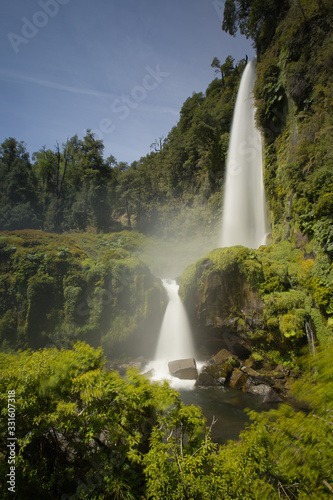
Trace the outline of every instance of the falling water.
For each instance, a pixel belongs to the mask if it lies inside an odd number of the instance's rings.
[[[267,228],[265,198],[262,169],[262,137],[255,124],[255,116],[254,101],[252,93],[256,77],[256,63],[254,58],[247,65],[242,76],[238,93],[234,112],[229,146],[224,194],[222,233],[221,247],[226,247],[237,245],[241,245],[251,248],[257,248],[264,243],[268,232]]]
[[[152,380],[169,380],[172,386],[178,389],[183,388],[192,388],[194,385],[194,381],[177,379],[171,376],[168,369],[168,362],[173,360],[184,359],[194,357],[195,351],[192,339],[192,334],[184,306],[178,293],[179,287],[175,280],[163,279],[162,283],[168,295],[169,300],[160,331],[155,356],[155,360],[148,365],[145,369],[146,372],[152,370]]]
[[[192,340],[192,336],[185,309],[178,293],[179,287],[175,280],[167,280],[162,280],[163,285],[167,292],[169,300],[161,328],[155,356],[155,360],[160,360],[171,361],[177,359],[189,358],[194,356],[194,348]]]
[[[315,340],[315,336],[312,328],[310,320],[307,319],[305,322],[305,328],[307,339],[310,355],[311,354],[315,356],[316,354]]]

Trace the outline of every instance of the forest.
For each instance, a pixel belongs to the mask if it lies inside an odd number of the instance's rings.
[[[30,157],[24,142],[13,137],[3,138],[0,148],[0,365],[0,486],[1,498],[158,500],[270,499],[330,499],[333,494],[333,365],[333,114],[333,5],[327,0],[225,0],[222,29],[233,37],[238,31],[252,40],[257,56],[257,77],[254,90],[257,126],[262,131],[264,146],[264,182],[271,229],[267,245],[256,250],[243,247],[219,248],[212,246],[221,223],[223,190],[232,117],[241,76],[247,64],[247,57],[237,62],[231,54],[222,62],[216,55],[210,63],[216,75],[204,93],[193,93],[182,105],[179,120],[166,137],[155,138],[148,154],[129,165],[112,156],[104,158],[104,144],[88,129],[81,140],[77,134],[50,150],[43,146]],[[180,284],[180,295],[187,310],[198,349],[214,356],[213,343],[224,335],[244,341],[253,367],[278,379],[279,366],[285,375],[278,389],[291,397],[270,412],[249,412],[251,423],[236,440],[220,445],[211,438],[211,423],[205,420],[199,407],[184,405],[179,394],[167,384],[154,383],[133,368],[121,376],[111,364],[152,357],[167,301],[159,276],[172,272]],[[10,489],[11,453],[7,438],[10,414],[15,416],[15,497]],[[308,329],[314,335],[315,353],[308,354]],[[171,255],[177,260],[171,265],[167,257]]]

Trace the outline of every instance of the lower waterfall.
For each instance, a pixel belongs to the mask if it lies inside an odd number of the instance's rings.
[[[145,372],[150,372],[151,380],[168,380],[171,386],[177,389],[186,388],[193,388],[195,381],[191,380],[181,380],[170,375],[168,367],[168,362],[180,359],[193,358],[195,353],[191,330],[183,303],[178,293],[179,286],[175,280],[169,279],[163,279],[162,283],[167,293],[169,301],[165,313],[159,335],[154,361],[151,361],[145,368]]]

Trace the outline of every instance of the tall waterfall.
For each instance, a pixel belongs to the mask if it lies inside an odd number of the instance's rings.
[[[155,360],[161,360],[170,361],[178,359],[188,358],[194,356],[194,349],[191,331],[183,304],[178,294],[179,286],[175,280],[164,279],[162,283],[167,292],[169,300],[161,328],[155,356]]]
[[[256,248],[265,243],[267,232],[266,211],[262,167],[262,140],[261,135],[255,124],[255,114],[254,101],[252,93],[256,78],[256,62],[253,58],[247,65],[242,76],[237,96],[232,125],[228,154],[222,218],[222,233],[221,246],[226,247],[237,245],[241,245],[251,248]]]
[[[169,300],[160,331],[155,356],[155,360],[149,363],[145,368],[144,372],[149,372],[152,380],[168,380],[171,386],[177,389],[190,389],[194,387],[195,380],[181,380],[170,375],[168,367],[168,362],[170,361],[194,357],[195,351],[190,327],[184,306],[178,293],[179,287],[175,280],[163,279],[162,283],[168,295]]]

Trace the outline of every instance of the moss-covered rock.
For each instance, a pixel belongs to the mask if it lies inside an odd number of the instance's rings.
[[[242,389],[246,383],[246,382],[248,378],[247,374],[242,371],[238,369],[234,369],[231,376],[229,383],[229,387],[236,389]]]
[[[223,347],[233,353],[245,358],[248,353],[248,332],[263,328],[263,314],[264,304],[254,286],[255,282],[259,280],[261,270],[252,250],[241,247],[214,250],[204,259],[186,269],[183,274],[180,281],[180,293],[184,301],[193,324],[196,339],[198,346],[204,345],[212,355]]]
[[[295,359],[307,342],[306,325],[310,324],[315,336],[319,342],[324,342],[329,338],[332,312],[333,268],[326,256],[320,254],[314,259],[309,257],[308,249],[305,244],[300,248],[287,241],[253,250],[242,247],[234,247],[215,250],[196,263],[186,268],[180,280],[180,293],[189,315],[198,349],[205,350],[212,354],[224,348],[246,360],[250,351],[256,356],[269,361],[276,365],[285,362],[294,363]]]

